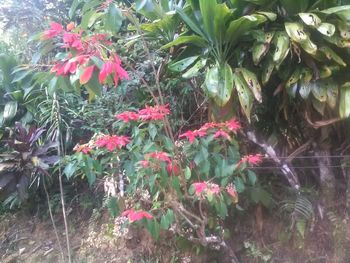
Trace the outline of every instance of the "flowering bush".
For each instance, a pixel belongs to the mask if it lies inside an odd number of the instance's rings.
[[[224,226],[222,221],[239,202],[239,194],[243,192],[246,185],[253,185],[256,179],[253,173],[246,170],[247,166],[259,164],[262,160],[261,155],[252,155],[240,157],[235,135],[241,126],[236,119],[219,123],[207,123],[198,129],[184,132],[174,141],[164,133],[165,118],[171,113],[168,105],[147,106],[137,111],[127,111],[116,114],[118,135],[96,135],[87,145],[77,145],[75,149],[78,155],[98,163],[102,168],[103,174],[117,175],[119,178],[117,198],[124,200],[119,208],[122,212],[119,217],[128,218],[129,224],[139,221],[144,223],[156,239],[159,235],[160,229],[170,229],[179,235],[204,245],[208,244],[208,235],[215,235],[219,238],[214,241],[223,240]],[[148,194],[142,196],[139,192]]]

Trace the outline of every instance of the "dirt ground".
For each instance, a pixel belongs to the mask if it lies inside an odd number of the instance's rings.
[[[325,220],[316,222],[309,229],[304,238],[298,237],[295,232],[292,238],[286,239],[287,232],[285,222],[279,222],[268,218],[267,212],[264,212],[263,225],[258,227],[255,219],[249,222],[235,224],[232,234],[236,238],[229,244],[235,248],[236,252],[242,262],[252,262],[309,263],[313,262],[322,263],[350,263],[350,224],[345,220],[340,220],[336,223]],[[73,262],[86,263],[102,263],[106,262],[125,263],[170,263],[174,262],[185,263],[215,262],[220,263],[220,256],[210,256],[211,252],[196,257],[194,251],[190,246],[187,252],[181,252],[173,238],[164,234],[158,243],[152,240],[147,231],[142,229],[132,229],[120,236],[116,233],[115,223],[109,216],[107,211],[87,213],[77,211],[68,215],[69,223],[69,233],[73,258]],[[9,213],[0,217],[0,263],[7,263],[23,262],[27,263],[48,262],[67,262],[66,258],[62,260],[59,245],[49,217],[41,219],[24,211]],[[57,214],[55,218],[62,249],[66,251],[65,235],[62,218]]]

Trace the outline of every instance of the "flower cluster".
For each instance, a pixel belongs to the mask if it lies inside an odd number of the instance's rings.
[[[143,109],[142,109],[137,112],[126,111],[116,115],[116,119],[121,120],[126,123],[137,120],[144,121],[159,120],[163,119],[166,115],[170,114],[170,110],[168,104],[165,105],[147,106]]]
[[[231,139],[229,133],[230,132],[235,132],[242,127],[240,126],[239,122],[235,119],[232,119],[232,120],[220,123],[216,123],[212,122],[204,124],[202,127],[197,130],[189,131],[186,132],[180,135],[179,138],[187,138],[190,143],[192,143],[196,138],[201,137],[207,136],[209,132],[214,132],[214,138],[223,138],[229,140]]]
[[[74,23],[69,23],[66,31],[62,25],[55,22],[51,22],[50,29],[44,31],[41,37],[44,40],[49,40],[60,36],[62,42],[61,47],[69,50],[69,51],[66,57],[63,61],[57,62],[51,70],[53,72],[58,76],[65,76],[76,73],[78,68],[82,70],[82,74],[80,76],[80,84],[83,85],[89,82],[89,81],[93,75],[94,71],[98,70],[93,61],[93,57],[97,58],[103,61],[101,69],[99,73],[99,80],[100,84],[105,84],[108,76],[112,75],[115,86],[117,86],[119,79],[123,80],[129,78],[127,73],[121,65],[121,61],[116,54],[111,54],[109,58],[106,59],[102,56],[101,47],[113,44],[108,39],[108,34],[95,34],[83,37],[83,32],[76,29]]]
[[[126,136],[108,135],[104,135],[100,137],[95,141],[95,145],[100,148],[105,148],[109,151],[113,151],[116,149],[120,149],[125,146],[130,142],[130,139]]]
[[[152,152],[145,155],[145,160],[141,160],[139,163],[142,168],[147,168],[151,167],[155,169],[160,167],[159,166],[159,165],[150,161],[151,160],[157,160],[161,162],[165,162],[166,164],[166,169],[168,174],[171,175],[179,175],[181,171],[181,170],[178,164],[170,158],[169,154],[165,152]]]
[[[254,155],[247,155],[241,158],[242,159],[238,162],[237,166],[240,166],[242,164],[247,163],[251,165],[260,165],[258,164],[262,163],[262,155],[260,154],[256,154]]]
[[[102,148],[106,148],[107,150],[112,152],[116,149],[121,149],[121,148],[126,146],[130,141],[129,137],[125,136],[111,135],[101,135],[103,136],[99,136],[96,140],[91,140],[89,143],[80,145],[81,144],[76,145],[73,150],[77,152],[81,152],[85,154],[90,154],[94,147]]]
[[[147,212],[143,211],[136,211],[133,209],[127,209],[129,210],[125,210],[122,214],[122,216],[128,217],[129,222],[133,222],[142,220],[144,218],[148,219],[152,219],[153,217],[152,215]]]
[[[196,182],[198,183],[193,183],[194,193],[197,197],[203,198],[206,195],[218,195],[222,192],[218,184],[205,182]],[[226,193],[236,202],[238,201],[238,195],[235,187],[232,183],[228,185],[227,185],[225,189]]]

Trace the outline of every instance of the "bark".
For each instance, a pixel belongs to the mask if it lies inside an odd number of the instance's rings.
[[[325,206],[326,210],[332,207],[334,199],[335,191],[335,176],[332,167],[331,161],[329,156],[331,155],[330,151],[326,149],[318,149],[314,151],[317,158],[317,160],[319,168],[319,179],[321,191],[321,203]]]

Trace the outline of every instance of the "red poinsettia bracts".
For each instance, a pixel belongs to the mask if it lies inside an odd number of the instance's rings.
[[[254,154],[256,155],[247,155],[241,158],[242,159],[238,162],[237,166],[241,165],[243,163],[247,163],[251,165],[260,165],[258,164],[262,163],[262,155],[258,154]]]
[[[173,162],[169,162],[166,167],[167,173],[170,175],[176,175],[176,176],[180,174],[181,171],[179,166],[175,163]]]
[[[153,217],[150,213],[143,211],[136,211],[133,209],[127,209],[129,210],[125,210],[122,214],[122,216],[124,216],[128,217],[129,222],[132,222],[139,221],[145,218],[148,219],[152,219]]]
[[[171,162],[171,160],[168,153],[164,152],[151,152],[153,153],[149,153],[145,155],[146,159],[154,159],[165,162]]]
[[[118,84],[118,80],[129,79],[129,77],[126,71],[122,68],[120,59],[115,55],[113,55],[108,61],[103,64],[99,75],[99,81],[102,85],[103,84],[105,83],[107,78],[109,75],[113,75],[113,78],[115,86],[119,85]]]
[[[193,183],[193,186],[195,191],[195,195],[199,197],[203,197],[203,195],[207,194],[218,195],[220,192],[220,186],[214,183],[200,182],[197,183]]]
[[[50,25],[50,29],[47,30],[43,32],[42,39],[45,40],[51,39],[61,34],[63,31],[64,30],[62,25],[58,23],[54,22],[51,22]]]
[[[78,144],[72,149],[77,152],[81,152],[85,154],[90,154],[92,150],[92,148],[88,145],[90,144],[81,144],[83,145]]]
[[[121,61],[116,54],[111,54],[109,58],[105,58],[102,54],[101,49],[105,45],[110,45],[113,43],[108,40],[108,34],[95,34],[87,36],[83,36],[84,31],[78,31],[73,21],[66,26],[66,29],[61,25],[55,22],[51,22],[50,29],[43,32],[42,36],[42,40],[48,40],[59,36],[61,40],[60,47],[63,48],[68,49],[67,57],[64,59],[56,63],[50,71],[54,73],[58,76],[67,76],[71,74],[76,74],[78,68],[83,72],[80,76],[80,84],[83,85],[89,82],[92,77],[95,70],[100,70],[94,65],[96,61],[91,58],[99,58],[102,62],[102,67],[99,73],[99,81],[102,85],[106,83],[108,76],[112,76],[115,86],[117,85],[119,80],[127,79],[129,78],[128,74],[122,66]]]
[[[110,135],[104,135],[100,137],[95,141],[95,145],[100,148],[105,148],[109,151],[113,151],[116,149],[120,149],[128,144],[130,141],[129,137],[124,136]]]
[[[126,111],[116,115],[116,119],[122,120],[126,123],[133,121],[139,120],[140,121],[144,121],[163,120],[166,115],[170,114],[169,104],[165,104],[167,105],[151,106],[147,106],[146,105],[144,109],[141,109],[137,112]]]
[[[143,109],[139,110],[138,115],[139,113],[139,118],[144,121],[155,120],[159,120],[163,119],[166,115],[170,114],[170,112],[169,105],[167,104],[165,105],[153,106],[147,106]]]
[[[216,123],[212,122],[206,123],[201,127],[198,130],[188,131],[179,135],[179,138],[187,138],[190,143],[192,143],[195,139],[199,137],[203,137],[210,134],[214,131],[214,138],[223,138],[228,140],[232,140],[229,134],[231,132],[235,132],[242,127],[240,126],[239,122],[235,119],[232,119],[232,120],[225,122],[220,123]]]

